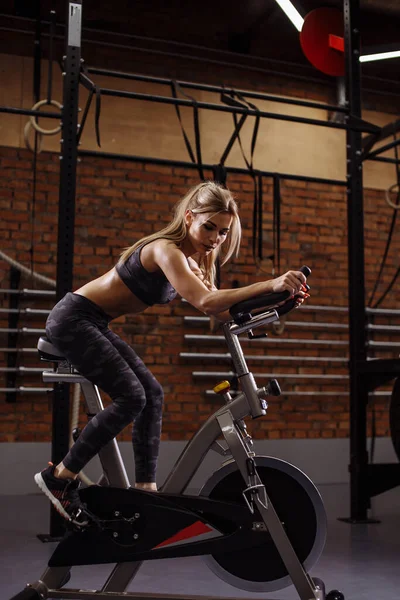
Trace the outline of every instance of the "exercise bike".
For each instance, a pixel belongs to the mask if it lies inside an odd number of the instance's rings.
[[[223,324],[223,331],[242,390],[233,398],[227,382],[222,382],[213,389],[226,401],[202,426],[188,443],[158,493],[131,488],[116,441],[111,442],[98,453],[104,472],[100,484],[81,489],[80,496],[92,517],[88,525],[71,528],[57,546],[41,578],[16,595],[12,600],[43,600],[48,598],[121,600],[125,599],[158,600],[172,596],[125,591],[145,560],[201,555],[214,574],[235,587],[253,592],[271,592],[293,584],[301,600],[344,600],[344,596],[335,589],[326,594],[323,581],[309,576],[308,572],[318,560],[325,544],[327,525],[325,510],[320,494],[310,479],[295,466],[277,458],[256,455],[244,421],[246,417],[259,418],[267,413],[267,397],[280,395],[279,383],[272,379],[267,386],[259,388],[247,367],[238,336],[244,333],[254,339],[254,328],[271,323],[297,306],[297,299],[284,292],[262,295],[234,305],[230,310],[233,321]],[[44,370],[43,379],[48,382],[77,382],[81,384],[89,417],[94,416],[103,406],[98,389],[75,371],[45,337],[39,339],[38,347],[41,358],[54,362],[54,370]],[[117,563],[100,591],[66,588],[72,566]],[[197,496],[184,493],[209,449],[219,453],[224,459],[222,466],[212,474]],[[306,277],[311,271],[306,267],[301,268]],[[191,600],[201,600],[202,596],[189,596]],[[173,596],[178,600],[190,600],[182,596]]]

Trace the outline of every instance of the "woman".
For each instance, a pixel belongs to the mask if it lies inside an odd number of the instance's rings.
[[[256,295],[287,290],[305,298],[305,276],[299,271],[290,271],[276,279],[260,282],[237,289],[218,290],[215,286],[215,262],[224,243],[225,251],[220,264],[226,263],[232,255],[237,255],[240,243],[241,229],[237,206],[229,190],[213,182],[204,182],[191,189],[176,206],[173,221],[159,232],[146,236],[124,251],[115,267],[103,275],[64,297],[51,311],[46,324],[46,335],[80,373],[110,396],[113,402],[87,424],[63,461],[57,466],[50,464],[48,468],[34,476],[36,482],[63,517],[77,524],[85,523],[84,507],[80,504],[77,475],[94,455],[129,424],[134,421],[132,438],[135,458],[136,487],[156,492],[156,470],[161,431],[163,392],[160,385],[131,347],[108,328],[110,321],[127,313],[137,314],[154,304],[167,304],[178,294],[204,313],[222,320],[230,319],[228,309],[236,303]]]

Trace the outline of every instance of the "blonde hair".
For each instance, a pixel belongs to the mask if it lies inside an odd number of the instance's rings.
[[[144,245],[158,239],[165,239],[173,241],[178,245],[184,240],[187,234],[187,226],[185,220],[185,212],[190,209],[194,214],[209,213],[217,214],[222,212],[226,212],[233,216],[229,233],[224,244],[224,254],[221,258],[221,265],[225,264],[232,256],[238,256],[241,238],[241,227],[237,205],[230,191],[219,184],[211,181],[206,181],[190,189],[186,195],[175,205],[173,220],[165,227],[157,232],[142,238],[134,244],[123,251],[118,262],[124,263],[128,258],[139,246]],[[220,253],[221,246],[214,250],[208,255],[200,259],[199,266],[204,276],[210,283],[215,284],[216,274],[216,261]]]

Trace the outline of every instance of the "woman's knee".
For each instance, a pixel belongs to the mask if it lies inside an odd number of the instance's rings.
[[[164,399],[164,392],[163,388],[159,382],[155,379],[154,380],[150,390],[150,394],[148,394],[158,402],[162,404]]]
[[[146,389],[147,408],[156,413],[161,414],[163,409],[164,397],[164,392],[162,387],[158,381],[155,378],[150,388]]]
[[[127,388],[121,392],[114,394],[110,394],[114,405],[118,408],[119,412],[123,413],[131,420],[137,417],[142,411],[146,405],[147,401],[145,391],[142,385],[136,382],[134,385],[125,387]]]

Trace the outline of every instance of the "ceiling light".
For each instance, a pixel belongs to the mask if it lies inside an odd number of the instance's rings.
[[[360,62],[370,62],[374,61],[387,59],[398,58],[400,57],[400,50],[397,51],[385,52],[370,54],[360,56]]]
[[[276,0],[277,4],[280,6],[287,16],[291,21],[299,32],[302,30],[304,19],[290,1],[291,0]]]

